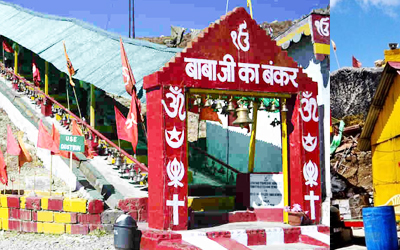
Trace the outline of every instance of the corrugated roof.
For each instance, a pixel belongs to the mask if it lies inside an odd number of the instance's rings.
[[[65,41],[68,55],[74,67],[79,70],[73,78],[88,82],[105,91],[112,94],[129,98],[123,83],[121,57],[119,41],[120,35],[103,30],[92,25],[73,18],[66,18],[38,13],[0,0],[0,35],[10,39],[35,53],[43,59],[51,63],[60,71],[67,73],[66,62],[62,42]],[[148,42],[124,37],[123,40],[126,52],[135,78],[138,95],[142,102],[146,100],[143,88],[143,77],[157,71],[177,53],[183,49],[172,48]]]
[[[388,94],[394,78],[397,73],[400,69],[400,62],[388,62],[385,67],[382,73],[382,76],[377,88],[368,113],[365,124],[362,131],[358,144],[358,148],[361,150],[366,151],[371,149],[371,144],[370,139],[375,127],[376,122],[383,107],[385,103],[386,98]]]

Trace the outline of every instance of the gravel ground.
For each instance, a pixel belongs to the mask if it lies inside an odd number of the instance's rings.
[[[43,234],[25,233],[5,231],[0,231],[0,249],[9,250],[9,249],[28,250],[36,249],[47,250],[54,250],[52,249],[63,250],[71,249],[78,250],[97,250],[110,249],[114,250],[114,238],[113,234],[109,235],[100,236],[90,235],[51,235]]]
[[[6,163],[9,182],[6,190],[10,190],[13,188],[14,191],[18,189],[19,186],[22,191],[25,186],[25,177],[49,177],[50,171],[43,167],[43,166],[39,159],[36,158],[36,150],[35,146],[31,142],[27,140],[25,132],[24,135],[24,143],[26,148],[30,153],[32,157],[33,161],[24,164],[21,168],[20,178],[21,182],[19,182],[18,171],[18,156],[7,156],[6,150],[7,148],[7,124],[10,124],[15,138],[17,139],[17,134],[19,130],[9,119],[6,112],[2,109],[0,109],[0,147],[3,154],[5,158]],[[52,189],[56,192],[68,192],[69,189],[65,182],[59,178],[53,176],[53,184]],[[0,183],[0,190],[4,190],[4,185]],[[15,177],[15,181],[12,184],[11,179]],[[42,191],[48,191],[48,187],[47,189],[41,190]]]

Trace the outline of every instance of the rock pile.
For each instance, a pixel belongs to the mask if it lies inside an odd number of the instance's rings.
[[[383,68],[353,68],[345,67],[333,72],[330,76],[331,86],[330,92],[331,108],[331,116],[340,119],[346,116],[352,115],[363,114],[366,118],[370,105],[370,104],[380,80]]]

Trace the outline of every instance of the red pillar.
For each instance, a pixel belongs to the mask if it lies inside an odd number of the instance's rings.
[[[172,87],[162,87],[158,86],[147,91],[148,148],[151,149],[148,153],[149,177],[149,227],[156,229],[166,230],[170,229],[175,230],[183,230],[187,229],[188,216],[187,211],[187,198],[188,194],[187,171],[187,141],[186,116],[185,97],[184,88]]]

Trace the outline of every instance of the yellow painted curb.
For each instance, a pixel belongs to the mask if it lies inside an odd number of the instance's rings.
[[[20,207],[21,209],[25,209],[26,207],[26,197],[28,196],[24,196],[20,197]]]
[[[37,221],[48,222],[53,222],[54,220],[54,213],[50,211],[38,211],[37,214]]]
[[[73,212],[86,213],[86,209],[87,199],[75,198],[69,199],[71,198],[65,198],[63,201],[63,210],[67,212]]]
[[[9,209],[7,208],[0,208],[0,219],[8,219],[9,217]]]
[[[65,233],[65,224],[55,223],[43,223],[43,233],[54,234],[61,234]]]
[[[7,202],[7,195],[0,195],[0,199],[1,205],[3,208],[7,208],[8,207]]]
[[[58,223],[71,223],[71,215],[70,213],[66,213],[54,212],[54,221]]]
[[[41,207],[43,210],[47,210],[48,208],[48,201],[49,197],[42,197],[41,200]]]
[[[2,219],[2,229],[4,230],[8,230],[9,229],[8,226],[8,219]]]

